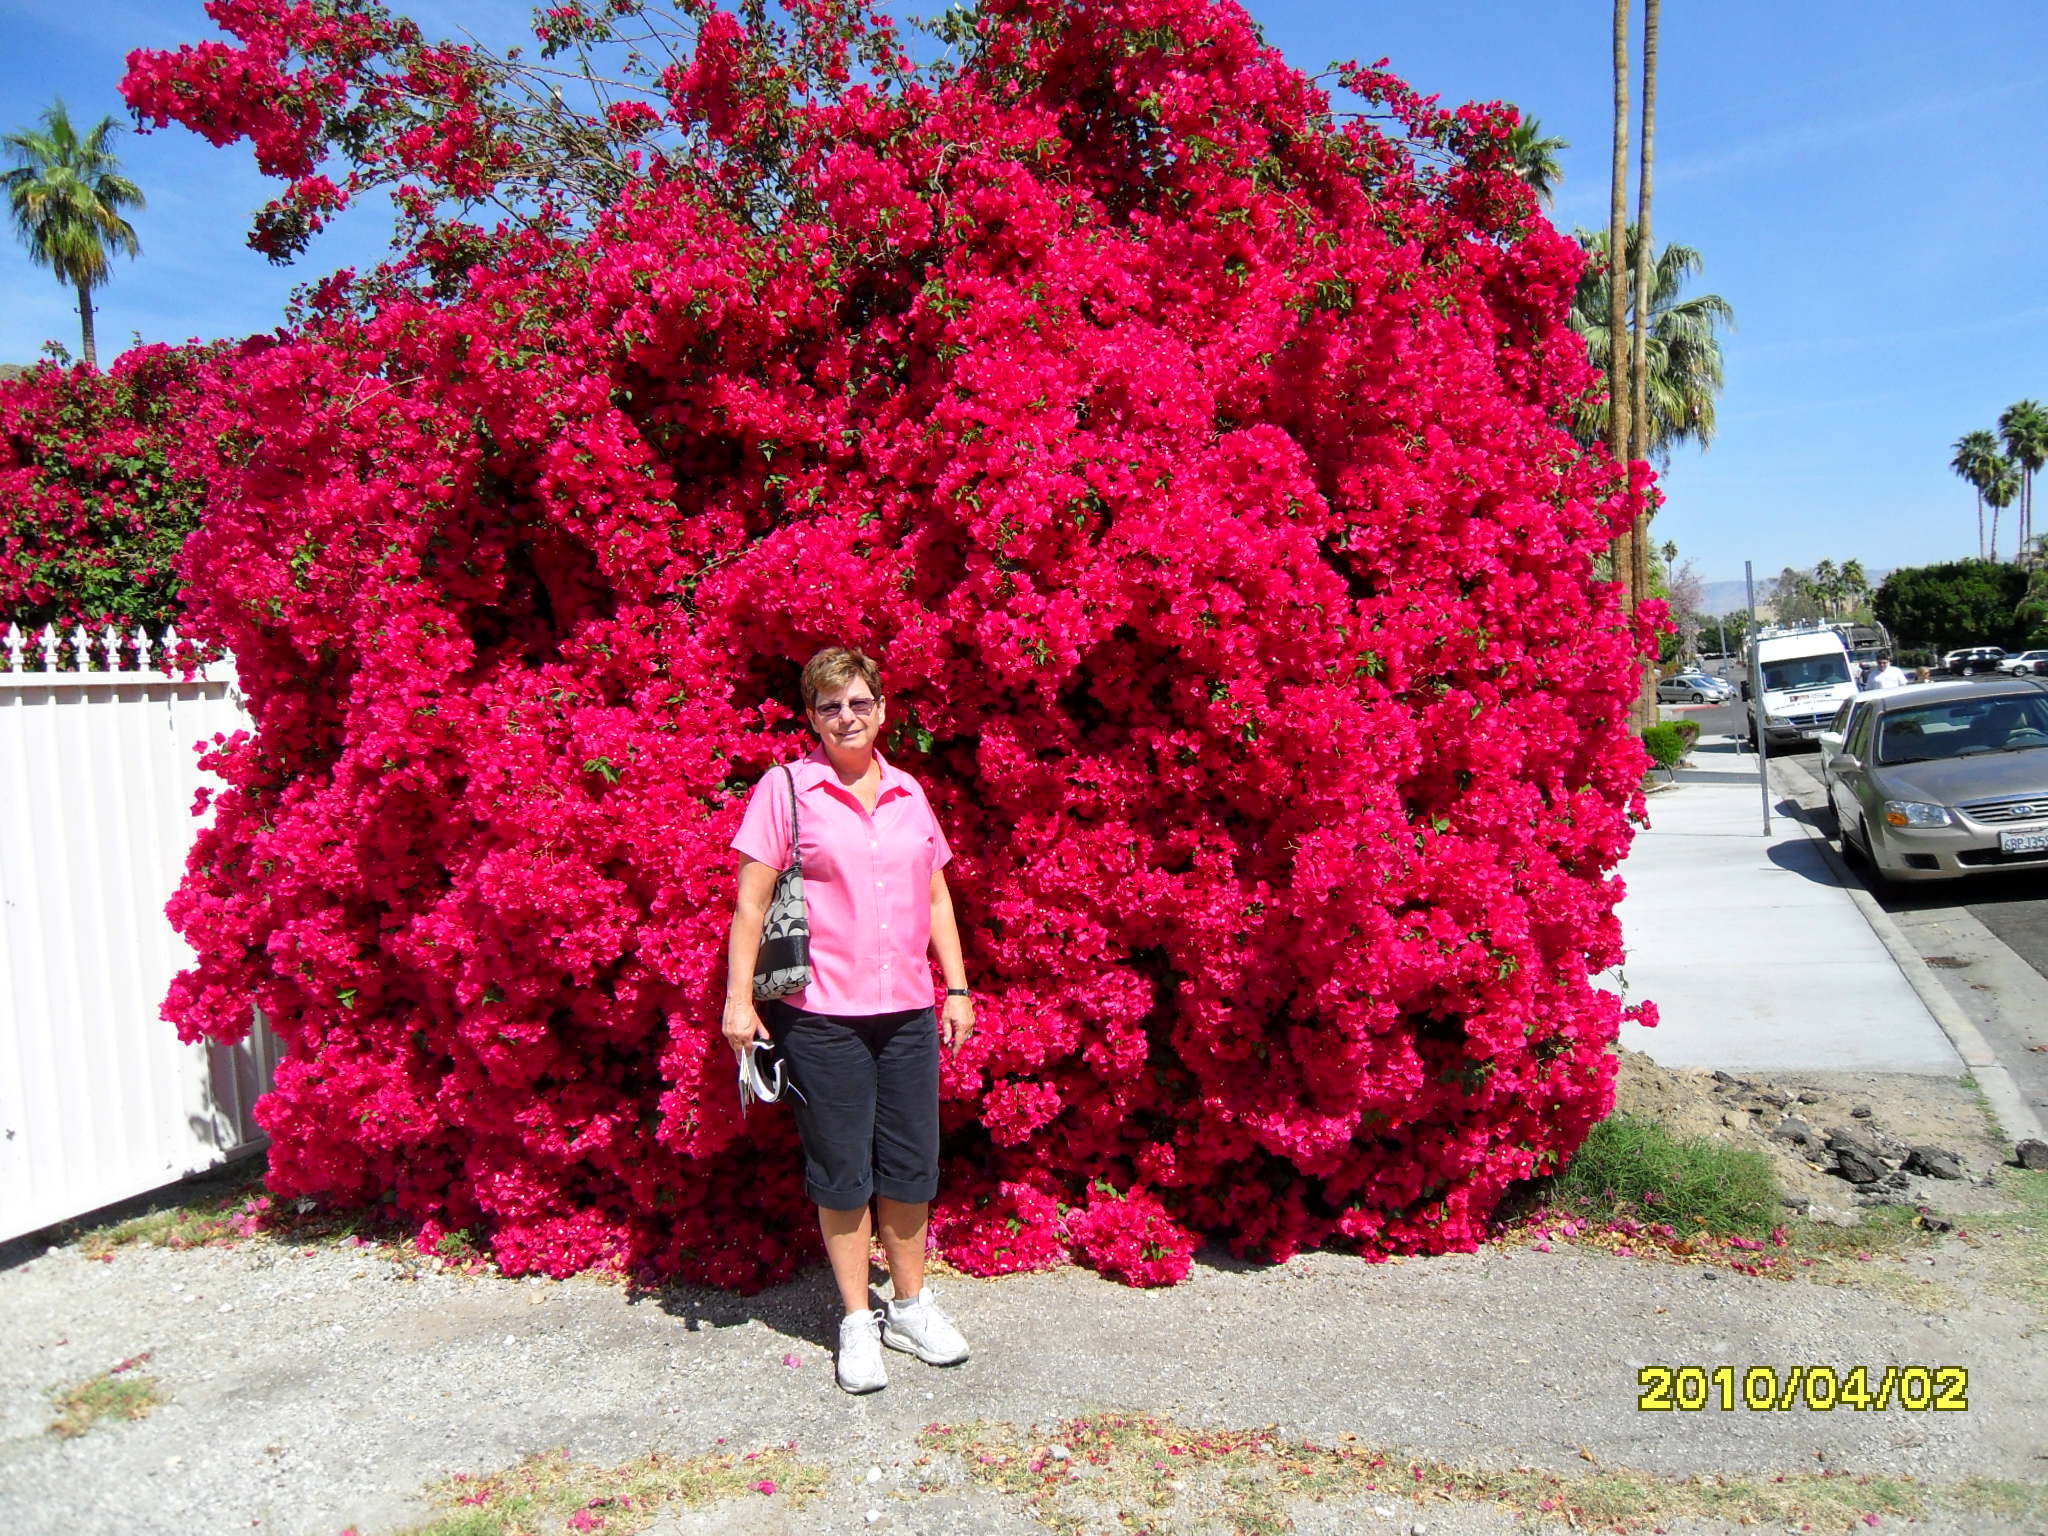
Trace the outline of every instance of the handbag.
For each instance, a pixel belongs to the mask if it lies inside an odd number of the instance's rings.
[[[801,992],[810,982],[808,914],[803,885],[796,787],[789,767],[783,768],[789,780],[791,807],[791,862],[778,876],[767,910],[754,972],[753,995],[757,1001],[774,1000]]]

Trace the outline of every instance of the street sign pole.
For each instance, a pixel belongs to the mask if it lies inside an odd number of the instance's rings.
[[[1765,837],[1772,836],[1772,818],[1768,772],[1768,735],[1765,725],[1764,692],[1757,662],[1758,646],[1752,561],[1745,561],[1745,578],[1748,618],[1745,669],[1750,694],[1752,727],[1759,765],[1759,782],[1762,807],[1762,830]]]

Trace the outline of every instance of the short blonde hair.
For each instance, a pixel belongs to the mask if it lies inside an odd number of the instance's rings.
[[[875,697],[881,697],[880,669],[873,660],[858,650],[835,646],[820,651],[811,657],[803,670],[801,682],[802,701],[806,710],[814,709],[820,694],[837,690],[856,680],[864,682]]]

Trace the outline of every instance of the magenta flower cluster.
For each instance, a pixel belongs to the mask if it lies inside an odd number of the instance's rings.
[[[1581,258],[1506,168],[1507,108],[1438,109],[1377,67],[1342,72],[1373,112],[1342,116],[1230,6],[1206,0],[990,0],[962,68],[880,84],[834,78],[833,41],[875,19],[823,0],[794,6],[811,74],[709,7],[694,58],[669,73],[667,115],[716,149],[652,166],[589,232],[517,235],[452,291],[391,283],[360,303],[338,278],[278,344],[222,363],[194,416],[184,470],[206,486],[206,517],[181,556],[192,632],[232,648],[257,726],[209,754],[226,783],[171,912],[199,955],[165,1005],[184,1039],[239,1037],[258,1003],[288,1049],[264,1121],[274,1194],[393,1206],[428,1242],[465,1228],[511,1273],[610,1266],[748,1288],[781,1279],[817,1246],[786,1116],[740,1113],[718,1023],[736,824],[752,781],[805,744],[793,707],[800,663],[823,643],[858,644],[884,660],[895,759],[923,781],[948,832],[981,1028],[945,1073],[941,1247],[979,1274],[1077,1259],[1136,1285],[1177,1281],[1204,1238],[1265,1259],[1335,1243],[1376,1255],[1472,1248],[1508,1185],[1557,1165],[1607,1109],[1621,1001],[1588,980],[1621,956],[1614,907],[1645,759],[1624,725],[1652,617],[1629,620],[1596,564],[1648,488],[1565,428],[1595,377],[1565,319]],[[293,38],[329,10],[237,0],[228,51],[137,56],[131,99],[306,174],[292,137],[352,89],[344,72],[297,96]],[[468,108],[450,115],[462,177],[492,162]],[[772,206],[750,195],[770,157],[782,168]],[[422,197],[450,190],[418,143]]]

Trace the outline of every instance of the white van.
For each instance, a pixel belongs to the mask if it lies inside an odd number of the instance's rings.
[[[1765,730],[1771,746],[1777,747],[1817,738],[1834,717],[1841,704],[1854,696],[1858,689],[1843,636],[1833,628],[1817,626],[1811,629],[1765,632],[1756,642],[1756,670],[1760,677]]]

